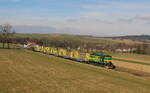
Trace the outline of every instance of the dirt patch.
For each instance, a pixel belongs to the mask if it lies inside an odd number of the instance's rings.
[[[134,75],[137,76],[148,78],[150,79],[150,73],[145,72],[131,69],[122,67],[118,67],[114,70],[116,71],[129,73]]]
[[[135,71],[140,71],[148,73],[150,73],[150,69],[149,71],[150,67],[150,66],[138,64],[130,63],[119,61],[113,61],[114,65],[117,65],[115,66],[128,69],[137,70]]]
[[[120,57],[114,57],[113,55],[113,58],[121,59],[125,59],[126,60],[127,59],[133,61],[140,62],[143,63],[141,62],[146,63],[150,63],[150,61],[146,60],[140,60],[132,58]]]

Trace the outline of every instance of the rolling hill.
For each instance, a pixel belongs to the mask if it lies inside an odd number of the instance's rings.
[[[97,37],[82,35],[78,35],[64,34],[17,34],[14,36],[19,37],[23,37],[34,38],[38,39],[39,38],[46,38],[50,40],[61,40],[59,41],[66,40],[70,40],[80,42],[80,41],[85,42],[101,43],[107,43],[112,44],[119,43],[123,43],[131,45],[137,44],[141,44],[141,42],[139,41],[135,41],[127,39],[121,40],[123,39],[117,38],[113,38],[101,37]]]
[[[112,38],[124,39],[128,39],[132,40],[141,41],[150,40],[150,35],[131,35],[127,36],[123,36],[113,37]]]

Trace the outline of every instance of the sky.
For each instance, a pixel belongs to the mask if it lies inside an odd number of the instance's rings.
[[[79,34],[85,35],[106,36],[131,35],[150,35],[150,0],[0,0],[0,24],[10,24],[14,26],[15,29],[16,27],[17,32],[28,33],[58,33]]]

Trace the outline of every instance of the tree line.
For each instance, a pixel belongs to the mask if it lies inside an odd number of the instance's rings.
[[[5,44],[7,44],[7,48],[10,48],[10,43],[14,40],[12,40],[15,33],[15,31],[13,30],[11,25],[9,24],[3,24],[5,25],[0,25],[0,42],[2,43],[2,47],[5,48]]]
[[[2,43],[2,48],[5,48],[5,45],[7,45],[7,48],[10,48],[10,43],[15,44],[22,44],[22,45],[27,43],[28,42],[34,42],[38,44],[39,45],[50,47],[58,47],[70,49],[75,49],[81,51],[92,52],[90,51],[96,52],[100,52],[107,51],[116,52],[115,50],[118,48],[124,48],[122,47],[129,48],[136,48],[136,51],[135,51],[131,53],[146,54],[150,55],[150,45],[146,42],[141,43],[143,44],[128,45],[124,43],[113,43],[115,44],[110,43],[106,43],[90,42],[91,41],[87,42],[86,42],[78,40],[72,39],[65,39],[61,40],[59,39],[51,40],[45,37],[41,38],[31,37],[18,37],[14,35],[16,34],[11,25],[7,24],[4,25],[0,25],[0,43]]]

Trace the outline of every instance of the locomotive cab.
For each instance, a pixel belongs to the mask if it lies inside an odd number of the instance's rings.
[[[105,55],[103,59],[104,64],[105,62],[105,67],[109,69],[114,69],[117,68],[113,65],[112,60],[112,56],[106,55]]]
[[[96,64],[110,69],[114,69],[115,67],[112,62],[112,56],[101,54],[91,54],[89,60],[90,62],[94,62]]]

